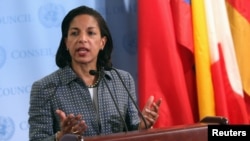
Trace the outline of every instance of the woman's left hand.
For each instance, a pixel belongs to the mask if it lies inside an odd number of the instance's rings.
[[[144,107],[142,111],[142,114],[146,121],[147,127],[141,117],[141,121],[139,125],[139,129],[143,129],[150,128],[154,125],[157,120],[159,116],[158,112],[162,99],[157,100],[159,101],[154,102],[154,96],[150,96]]]
[[[64,111],[60,110],[56,110],[57,115],[59,116],[60,120],[61,131],[57,133],[57,140],[59,140],[61,139],[63,135],[68,134],[83,135],[83,133],[87,130],[87,126],[85,122],[82,118],[82,114],[81,116],[80,114],[75,116],[76,115],[72,114],[66,115]]]

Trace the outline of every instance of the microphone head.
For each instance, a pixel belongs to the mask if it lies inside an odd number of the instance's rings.
[[[89,74],[93,75],[97,75],[99,72],[95,70],[91,70],[90,69]]]
[[[91,70],[88,72],[92,75],[100,75],[98,74],[103,73],[95,70]],[[105,78],[108,78],[106,79],[111,80],[111,77],[105,74],[104,73]]]

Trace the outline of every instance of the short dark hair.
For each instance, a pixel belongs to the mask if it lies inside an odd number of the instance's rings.
[[[68,13],[64,18],[62,22],[61,29],[62,35],[58,50],[57,49],[56,58],[56,65],[60,68],[62,68],[68,65],[71,65],[71,57],[67,48],[64,40],[67,36],[70,24],[75,17],[82,14],[86,14],[92,16],[96,19],[101,33],[101,37],[105,37],[106,35],[107,40],[104,49],[99,51],[97,62],[97,68],[103,67],[106,68],[112,68],[111,55],[113,48],[113,43],[111,35],[108,27],[104,19],[99,12],[98,12],[92,8],[85,6],[80,6],[76,8],[75,8],[68,12]]]

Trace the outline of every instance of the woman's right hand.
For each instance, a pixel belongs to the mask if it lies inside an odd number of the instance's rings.
[[[57,140],[59,140],[61,139],[63,135],[68,134],[84,135],[82,134],[86,131],[87,127],[86,123],[85,122],[82,118],[82,114],[81,116],[80,114],[75,116],[76,115],[72,114],[67,115],[61,110],[56,110],[57,115],[60,117],[60,122],[61,130],[58,134],[57,132]]]

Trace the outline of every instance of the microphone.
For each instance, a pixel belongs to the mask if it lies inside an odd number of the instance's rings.
[[[146,128],[147,130],[148,128],[148,127],[146,123],[146,121],[143,115],[139,109],[139,108],[132,96],[127,87],[125,84],[125,83],[122,78],[120,74],[117,70],[118,69],[116,69],[112,67],[107,67],[109,68],[105,67],[107,68],[103,68],[108,71],[113,70],[115,71],[119,78],[122,83],[123,86],[126,90],[129,96],[137,110],[143,121]]]
[[[104,74],[103,70],[100,72],[99,72],[95,70],[91,70],[90,69],[89,74],[94,75],[99,75],[97,74],[101,73],[100,77],[102,78],[106,86],[113,101],[115,105],[117,112],[118,112],[121,119],[125,127],[125,132],[128,132],[128,128],[126,123],[119,109],[117,102],[116,102],[114,97],[111,91],[109,86],[108,85],[106,80],[105,79],[105,72]]]
[[[94,75],[98,75],[99,73],[99,72],[95,70],[91,70],[90,69],[89,74]]]

